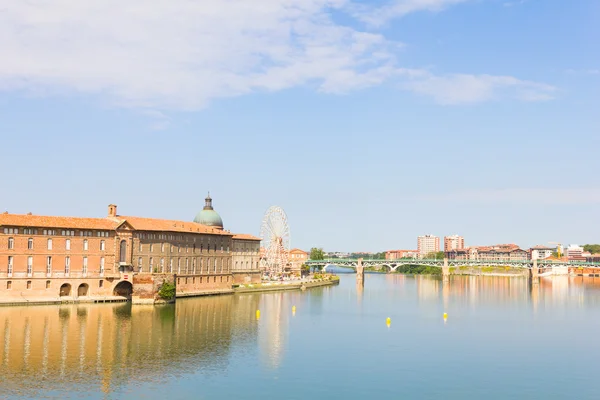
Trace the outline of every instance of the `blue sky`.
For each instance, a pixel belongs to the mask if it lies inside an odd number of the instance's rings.
[[[515,242],[524,247],[550,241],[569,243],[598,242],[600,118],[600,3],[596,1],[396,0],[384,1],[310,0],[218,1],[160,0],[119,2],[115,0],[49,0],[44,2],[0,1],[0,133],[3,144],[0,207],[8,212],[103,217],[110,202],[117,203],[120,214],[192,220],[209,189],[228,230],[259,234],[262,215],[271,204],[286,209],[294,247],[320,246],[331,251],[415,248],[418,234],[463,234],[468,245]]]

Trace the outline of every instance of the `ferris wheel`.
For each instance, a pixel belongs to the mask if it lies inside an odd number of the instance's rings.
[[[290,248],[290,232],[285,212],[281,207],[271,206],[266,212],[263,218],[261,229],[261,245],[264,249],[261,261],[263,267],[267,271],[273,273],[282,273],[288,263],[289,252]]]

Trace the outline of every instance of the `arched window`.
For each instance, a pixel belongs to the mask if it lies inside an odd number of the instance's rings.
[[[84,239],[83,244],[83,250],[87,251],[88,249],[88,240],[86,239]]]
[[[33,238],[28,238],[28,249],[31,250],[33,249]]]
[[[8,239],[8,249],[13,249],[14,247],[14,238],[10,237]]]
[[[47,248],[48,250],[52,250],[52,239],[48,239],[47,242]]]
[[[126,261],[126,257],[127,245],[125,240],[121,240],[120,245],[119,261],[122,263],[125,263]]]

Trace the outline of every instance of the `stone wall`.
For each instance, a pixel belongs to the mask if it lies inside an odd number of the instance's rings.
[[[202,276],[194,275],[176,275],[177,285],[177,297],[181,297],[194,296],[213,293],[225,292],[229,292],[232,290],[233,278],[231,274],[223,274],[219,275]]]
[[[261,282],[261,276],[260,272],[234,272],[233,275],[233,283],[236,284],[259,283]]]
[[[136,274],[133,278],[133,285],[132,304],[153,304],[164,301],[158,294],[161,287],[164,282],[169,282],[176,285],[175,274]]]

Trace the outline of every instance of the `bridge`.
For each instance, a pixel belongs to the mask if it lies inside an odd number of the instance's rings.
[[[366,259],[362,259],[362,267],[383,267],[389,270],[389,272],[395,272],[400,266],[429,266],[445,268],[452,267],[508,267],[529,269],[535,267],[542,269],[557,267],[586,268],[600,269],[600,262],[593,263],[574,261],[544,260],[514,260],[510,261],[500,260],[467,260],[445,259],[404,259],[394,260],[376,259],[370,260]],[[356,269],[359,259],[329,259],[325,260],[309,260],[304,263],[311,267],[319,267],[325,270],[329,266],[336,266]]]

